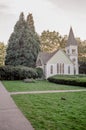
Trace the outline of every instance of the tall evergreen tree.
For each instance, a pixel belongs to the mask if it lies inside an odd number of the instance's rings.
[[[11,36],[8,43],[7,53],[5,63],[7,65],[15,65],[13,66],[21,65],[30,67],[34,67],[36,62],[37,56],[39,52],[39,41],[36,37],[36,36],[30,28],[26,21],[24,19],[24,15],[25,14],[21,13],[19,19],[19,20],[16,24],[14,28],[14,31]]]
[[[31,31],[35,33],[35,28],[34,23],[33,16],[30,12],[27,17],[27,23]]]

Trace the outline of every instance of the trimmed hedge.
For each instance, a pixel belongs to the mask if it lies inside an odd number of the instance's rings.
[[[42,78],[43,74],[43,73],[42,69],[38,68],[36,69],[35,67],[35,69],[22,66],[16,66],[18,67],[10,66],[4,66],[0,67],[0,80],[20,80],[28,78],[33,78],[34,79],[38,78]]]
[[[49,80],[47,81],[52,82],[58,84],[70,85],[79,86],[86,87],[86,77],[81,77],[81,78],[77,76],[73,77],[75,76],[71,77],[68,76],[68,79],[66,75],[66,77],[64,76],[60,77],[58,76],[54,76],[47,79]]]

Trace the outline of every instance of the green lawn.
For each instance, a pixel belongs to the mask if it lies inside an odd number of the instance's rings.
[[[86,130],[86,92],[77,92],[75,93],[63,93],[45,94],[40,94],[22,95],[14,95],[12,96],[14,100],[18,106],[27,118],[32,124],[35,129],[36,130]],[[67,100],[62,100],[61,97],[63,97]]]
[[[64,85],[60,85],[48,82],[49,81],[37,81],[34,83],[25,83],[22,81],[2,81],[3,84],[9,92],[13,92],[24,91],[35,91],[50,90],[64,90],[77,89],[81,89],[84,87],[79,87]]]

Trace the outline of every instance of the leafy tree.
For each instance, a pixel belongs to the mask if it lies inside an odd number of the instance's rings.
[[[14,28],[14,32],[11,34],[8,44],[7,53],[5,63],[7,65],[11,65],[15,66],[20,65],[31,67],[34,67],[36,62],[37,56],[39,52],[39,38],[38,40],[35,34],[36,33],[33,33],[29,26],[30,25],[26,23],[28,22],[24,20],[24,15],[25,14],[21,13],[19,19]]]
[[[5,47],[4,43],[0,42],[0,66],[4,65],[4,61],[5,57],[6,45]]]
[[[40,43],[41,47],[41,50],[44,51],[48,52],[52,52],[65,45],[63,44],[65,41],[61,35],[57,32],[53,31],[54,32],[47,31],[43,31],[40,37],[40,39],[41,45]],[[62,41],[63,41],[63,42],[62,43]]]

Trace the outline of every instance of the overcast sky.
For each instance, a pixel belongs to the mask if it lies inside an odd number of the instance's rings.
[[[0,0],[0,41],[7,43],[6,42],[8,41],[9,37],[13,30],[13,28],[15,24],[19,17],[21,11],[22,13],[22,10],[25,14],[26,17],[28,13],[32,13],[34,18],[36,30],[39,34],[44,30],[48,30],[52,31],[54,30],[60,32],[60,34],[64,35],[69,33],[70,26],[72,26],[74,31],[74,33],[76,37],[80,37],[83,41],[84,40],[86,39],[86,1],[84,0],[20,0]]]

